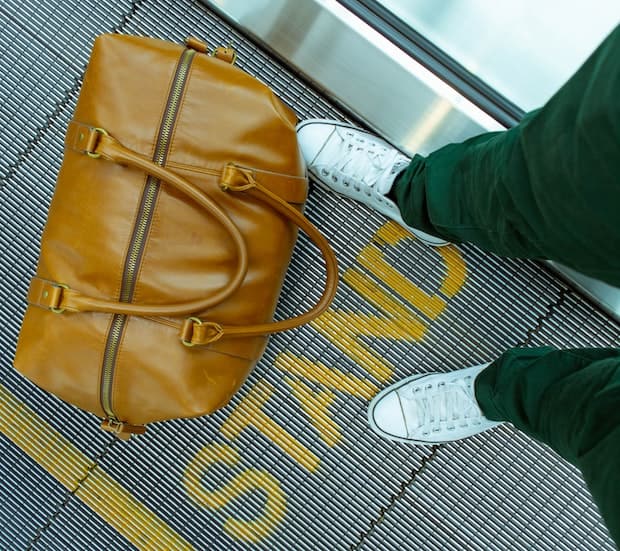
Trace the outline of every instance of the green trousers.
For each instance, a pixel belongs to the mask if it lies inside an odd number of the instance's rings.
[[[525,116],[521,123],[508,131],[487,133],[458,144],[450,144],[425,158],[417,155],[396,182],[391,193],[408,224],[456,243],[470,241],[494,253],[511,257],[552,259],[620,287],[620,30],[619,26],[545,106]],[[543,349],[510,349],[481,373],[476,382],[476,396],[485,415],[490,419],[507,421],[553,449],[580,469],[614,541],[620,546],[620,349],[587,349],[561,350]]]

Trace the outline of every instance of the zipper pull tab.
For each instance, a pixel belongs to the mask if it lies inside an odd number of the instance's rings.
[[[190,36],[185,39],[184,42],[187,48],[194,50],[200,53],[208,54],[209,52],[207,43],[195,37]]]
[[[216,48],[215,49],[212,55],[218,59],[219,59],[234,66],[237,58],[237,53],[230,45],[226,47],[221,46]]]
[[[133,434],[146,434],[146,426],[140,425],[133,425],[121,422],[115,419],[107,418],[102,423],[100,428],[105,431],[114,433],[118,439],[126,441],[130,439]]]

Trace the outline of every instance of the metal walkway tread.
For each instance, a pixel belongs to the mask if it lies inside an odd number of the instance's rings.
[[[376,438],[366,426],[365,411],[369,398],[388,382],[414,372],[452,369],[491,359],[513,345],[604,346],[620,344],[620,328],[534,263],[498,259],[470,246],[430,250],[398,226],[361,207],[313,188],[306,212],[334,244],[341,266],[342,284],[332,309],[313,325],[273,337],[263,359],[230,406],[207,418],[156,425],[146,435],[126,443],[111,440],[92,417],[46,394],[19,376],[11,367],[28,282],[35,269],[38,245],[62,152],[63,135],[78,96],[80,81],[94,36],[106,32],[140,34],[180,41],[188,34],[204,37],[213,45],[233,43],[242,68],[266,82],[303,117],[348,118],[308,85],[196,1],[126,0],[5,0],[0,7],[0,260],[0,460],[0,550],[191,549],[452,549],[456,550],[527,549],[614,549],[578,474],[548,450],[506,426],[465,441],[434,448],[394,445]],[[286,317],[315,300],[323,271],[309,242],[301,235],[276,315]]]

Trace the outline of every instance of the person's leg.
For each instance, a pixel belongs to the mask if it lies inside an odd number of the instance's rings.
[[[501,255],[556,260],[610,283],[620,286],[620,225],[618,221],[620,185],[620,31],[618,27],[560,91],[541,109],[531,113],[515,128],[505,132],[484,134],[460,144],[448,145],[425,158],[417,156],[399,178],[392,174],[401,161],[386,142],[332,121],[316,132],[320,123],[304,125],[300,142],[312,174],[326,186],[363,202],[406,225],[455,242],[470,241]],[[620,383],[618,350],[552,351],[545,349],[536,351],[512,350],[490,365],[441,374],[416,375],[383,390],[369,406],[370,425],[384,437],[418,443],[447,441],[491,427],[490,420],[508,421],[547,444],[580,468],[614,539],[620,544]]]
[[[620,27],[618,27],[543,108],[528,114],[520,124],[508,131],[484,134],[458,144],[449,145],[426,157],[416,156],[405,172],[397,178],[389,194],[396,202],[406,223],[454,242],[469,241],[504,256],[557,260],[582,272],[620,286],[620,229],[618,209],[620,202],[620,48]]]
[[[430,373],[415,375],[402,380],[381,391],[371,402],[368,412],[369,425],[384,438],[412,444],[438,444],[472,436],[506,421],[548,446],[580,469],[613,538],[620,543],[620,349],[591,349],[555,350],[549,347],[533,349],[511,349],[492,363],[446,373]]]
[[[557,350],[543,348],[539,349],[515,349],[507,352],[481,372],[475,381],[475,395],[479,406],[486,418],[498,421],[509,421],[517,428],[549,446],[565,459],[580,469],[612,537],[620,546],[620,349],[589,349]]]
[[[402,224],[427,243],[442,245],[427,234],[455,242],[469,241],[504,256],[555,260],[614,285],[620,285],[620,226],[617,222],[620,196],[620,32],[619,26],[544,107],[527,115],[521,123],[508,131],[483,134],[461,143],[448,145],[426,157],[416,156],[402,174],[404,156],[383,140],[339,121],[304,120],[298,127],[299,142],[311,175],[325,187],[364,203]]]

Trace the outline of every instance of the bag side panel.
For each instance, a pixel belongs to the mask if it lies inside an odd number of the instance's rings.
[[[126,253],[146,178],[145,174],[99,159],[93,159],[75,151],[67,145],[42,240],[37,276],[69,286],[91,296],[118,300]],[[131,147],[148,154],[152,152],[172,75],[182,47],[159,41],[107,34],[96,40],[73,119],[90,125],[102,127]],[[36,383],[64,400],[101,415],[99,400],[100,372],[104,345],[111,317],[107,314],[75,313],[56,314],[32,306],[27,309],[20,336],[15,362],[17,369]],[[146,83],[143,77],[144,66],[157,63],[158,71]]]

